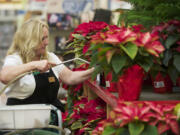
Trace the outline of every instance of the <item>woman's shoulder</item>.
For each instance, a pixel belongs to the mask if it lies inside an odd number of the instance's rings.
[[[20,61],[22,61],[20,55],[18,53],[14,53],[9,55],[8,55],[4,58],[7,59],[12,59]]]
[[[4,65],[16,65],[19,64],[17,65],[22,64],[22,60],[19,54],[18,53],[14,53],[6,56],[4,61]]]

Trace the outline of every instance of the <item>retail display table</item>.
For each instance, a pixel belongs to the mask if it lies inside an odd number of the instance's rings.
[[[108,118],[109,111],[113,108],[117,106],[118,97],[118,93],[112,93],[108,91],[104,88],[96,84],[96,82],[93,82],[88,80],[84,82],[84,94],[89,97],[88,98],[89,100],[94,98],[99,97],[106,102],[107,106],[107,116]],[[164,94],[154,93],[151,87],[143,87],[142,90],[139,100],[140,101],[130,101],[133,102],[137,102],[150,101],[159,103],[164,104],[175,104],[180,103],[180,93],[172,93]]]

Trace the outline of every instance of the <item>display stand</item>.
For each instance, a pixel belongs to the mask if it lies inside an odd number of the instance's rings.
[[[102,87],[97,85],[96,82],[95,82],[88,80],[84,82],[84,96],[85,94],[88,98],[88,100],[92,99],[96,99],[94,98],[99,97],[106,103],[107,117],[108,118],[110,111],[117,106],[118,97],[118,93],[112,93],[108,91]],[[145,101],[149,101],[160,104],[175,104],[180,103],[180,93],[175,93],[163,94],[159,94],[155,93],[150,89],[152,88],[147,87],[143,87],[143,89],[141,93],[139,101],[127,101],[130,102],[140,103]],[[127,102],[126,100],[125,102]]]

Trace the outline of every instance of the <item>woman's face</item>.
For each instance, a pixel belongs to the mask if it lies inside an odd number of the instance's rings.
[[[49,33],[47,28],[45,26],[43,29],[43,36],[41,44],[40,44],[36,50],[36,56],[41,57],[42,54],[44,54],[46,50],[46,46],[48,45],[49,41]]]

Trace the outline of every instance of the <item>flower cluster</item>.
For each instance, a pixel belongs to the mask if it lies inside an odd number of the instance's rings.
[[[105,109],[105,104],[101,99],[97,98],[98,99],[88,101],[87,98],[82,98],[81,100],[77,101],[76,102],[74,105],[73,113],[66,118],[64,122],[65,122],[67,128],[69,125],[71,130],[72,131],[77,135],[82,135],[88,132],[90,132],[96,127],[96,123],[103,119],[105,119],[106,115]]]
[[[113,134],[119,133],[119,135],[127,134],[127,133],[139,135],[142,134],[151,134],[156,135],[161,134],[167,132],[171,132],[175,134],[175,135],[179,135],[179,129],[177,121],[177,116],[173,114],[173,110],[175,106],[176,105],[170,105],[160,104],[152,102],[133,102],[119,102],[119,103],[118,107],[113,110],[110,114],[110,118],[107,120],[100,122],[98,126],[96,128],[92,133],[92,135],[99,135],[107,133],[105,132],[110,132]]]

